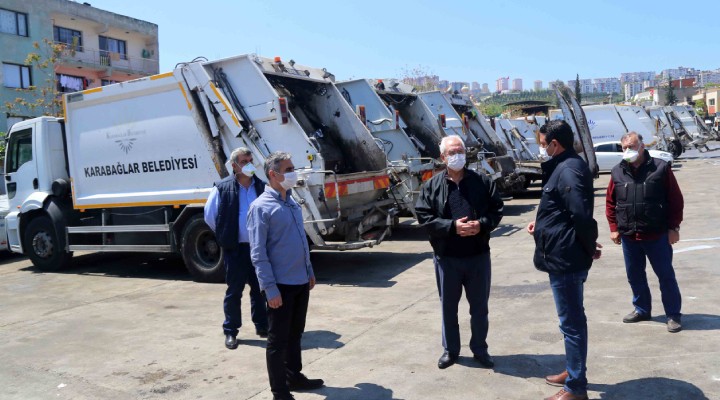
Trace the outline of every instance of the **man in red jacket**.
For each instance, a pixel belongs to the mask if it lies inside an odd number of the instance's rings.
[[[672,264],[673,250],[671,246],[679,241],[680,224],[683,218],[683,197],[677,182],[669,165],[663,160],[652,158],[644,147],[641,136],[633,131],[623,136],[621,141],[624,152],[623,160],[612,169],[606,197],[606,214],[610,227],[610,239],[617,244],[622,244],[628,280],[632,289],[634,310],[622,319],[624,323],[633,323],[651,319],[651,296],[645,271],[647,258],[659,280],[663,306],[667,319],[667,328],[669,332],[677,332],[681,331],[681,296]]]

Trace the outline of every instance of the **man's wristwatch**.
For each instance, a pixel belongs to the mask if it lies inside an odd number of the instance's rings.
[[[679,233],[680,231],[680,227],[678,226],[670,229],[673,230]]]

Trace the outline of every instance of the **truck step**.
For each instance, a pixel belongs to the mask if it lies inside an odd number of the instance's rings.
[[[91,226],[68,227],[67,230],[68,234],[81,233],[101,233],[124,232],[170,232],[170,226],[166,224],[159,224],[157,225],[135,225]]]
[[[115,252],[172,252],[172,247],[169,245],[71,245],[67,247],[69,251],[92,251]]]

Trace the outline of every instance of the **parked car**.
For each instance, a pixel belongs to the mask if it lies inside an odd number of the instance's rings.
[[[623,152],[621,144],[619,141],[612,141],[610,142],[601,142],[594,145],[595,152],[600,172],[610,172],[612,168],[622,160]],[[673,159],[672,154],[668,152],[651,149],[648,149],[649,153],[652,157],[662,159],[672,166]]]

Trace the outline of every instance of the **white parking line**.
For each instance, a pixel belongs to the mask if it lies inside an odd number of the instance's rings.
[[[718,246],[703,245],[699,245],[701,246],[694,246],[683,249],[674,250],[673,252],[674,254],[691,251],[709,249],[717,247]]]

